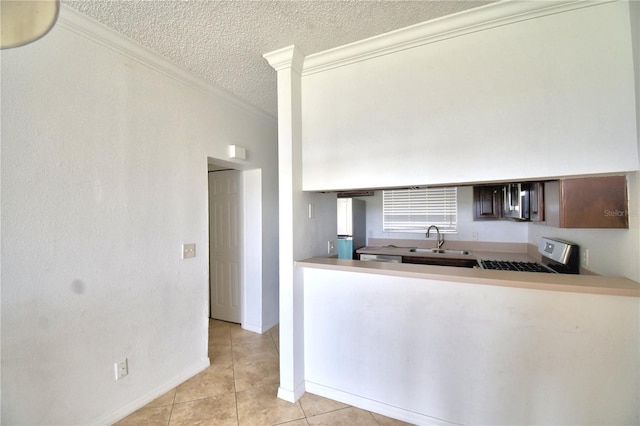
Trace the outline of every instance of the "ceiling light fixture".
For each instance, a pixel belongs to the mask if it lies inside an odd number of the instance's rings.
[[[0,17],[1,21],[0,40],[0,49],[6,49],[23,46],[39,39],[46,35],[53,27],[57,20],[60,7],[59,0],[0,0]]]

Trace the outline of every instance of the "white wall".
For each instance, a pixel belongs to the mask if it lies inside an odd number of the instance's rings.
[[[524,289],[332,270],[304,268],[305,334],[305,359],[307,391],[417,424],[458,424],[515,425],[537,424],[624,425],[637,424],[640,419],[638,388],[640,381],[640,323],[638,298]]]
[[[445,241],[474,241],[476,236],[478,241],[493,242],[527,243],[528,224],[509,221],[473,221],[473,188],[469,186],[458,187],[458,232],[454,234],[444,234]],[[367,238],[402,239],[412,239],[425,240],[425,232],[419,233],[397,233],[383,232],[382,197],[382,191],[376,191],[373,196],[359,198],[366,202],[367,212]]]
[[[181,74],[160,60],[144,62],[148,54],[64,8],[58,26],[42,40],[27,46],[2,52],[2,155],[1,159],[2,223],[1,287],[2,424],[89,424],[114,422],[207,366],[208,245],[207,158],[226,158],[226,146],[233,142],[247,147],[250,157],[244,168],[261,169],[262,199],[276,199],[276,122],[223,96],[195,80],[181,81]],[[254,243],[263,246],[277,246],[274,202],[269,201],[262,217],[263,234],[255,236]],[[262,261],[263,275],[270,283],[264,290],[274,291],[278,265]],[[125,357],[129,359],[129,376],[115,382],[113,362]],[[182,243],[197,243],[197,258],[180,260]],[[263,310],[277,309],[272,295]],[[118,50],[122,46],[133,49],[133,56]],[[273,312],[258,315],[273,320]]]
[[[536,5],[541,9],[554,6],[553,2],[513,2],[505,5],[497,4],[407,30],[406,40],[401,32],[309,56],[305,61],[303,77],[303,153],[305,190],[332,190],[362,188],[377,188],[532,179],[559,176],[632,171],[639,168],[635,118],[634,83],[628,2],[597,4],[584,2],[573,6],[581,9],[567,11],[551,10],[510,17],[500,16],[497,11]],[[331,60],[344,53],[353,55],[350,61],[332,66]],[[496,11],[493,22],[485,23],[490,11]],[[311,66],[326,59],[327,66]],[[443,30],[434,36],[431,28]]]

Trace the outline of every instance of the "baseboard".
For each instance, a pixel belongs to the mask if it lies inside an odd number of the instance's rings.
[[[264,324],[262,327],[263,333],[268,331],[274,327],[279,324],[279,320],[276,319],[276,320],[269,323]]]
[[[284,389],[281,385],[278,389],[277,398],[293,403],[297,402],[302,396],[306,390],[305,386],[305,382],[300,383],[293,391],[286,389]]]
[[[185,371],[173,379],[167,382],[120,408],[90,423],[93,425],[111,425],[131,414],[172,389],[209,367],[210,363],[209,357]]]
[[[420,425],[438,425],[442,426],[453,425],[457,424],[393,406],[363,397],[311,382],[307,381],[305,384],[306,391],[310,393],[344,403],[364,410],[370,411],[392,418],[413,424]]]
[[[262,334],[266,332],[278,324],[278,322],[277,321],[272,324],[265,324],[261,325],[244,323],[241,324],[241,327],[245,330],[253,332],[260,334]]]
[[[246,322],[241,323],[241,325],[242,329],[256,333],[262,334],[261,328],[259,325],[246,323]]]

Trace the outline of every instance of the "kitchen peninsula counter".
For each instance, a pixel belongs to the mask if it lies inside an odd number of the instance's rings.
[[[637,392],[640,381],[640,284],[626,278],[508,271],[315,257],[295,262],[303,277],[300,293],[304,301],[299,318],[303,326],[305,391],[415,424],[638,424],[640,409]]]
[[[636,297],[640,297],[640,283],[623,277],[610,277],[594,275],[576,275],[509,271],[487,270],[483,269],[382,262],[364,262],[356,260],[346,260],[324,257],[316,257],[296,262],[299,267],[395,276],[409,278],[418,278],[452,282],[510,287],[517,288],[607,295]],[[523,253],[510,254],[485,252],[475,252],[474,257],[491,258],[501,257],[516,260],[520,257],[529,257]],[[409,253],[407,248],[387,248],[386,254],[402,255],[402,251]],[[411,257],[420,253],[410,253]]]

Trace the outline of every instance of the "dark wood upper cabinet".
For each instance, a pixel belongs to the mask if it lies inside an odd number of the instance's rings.
[[[506,216],[505,194],[509,194],[505,189],[507,184],[474,186],[473,189],[473,209],[475,221],[492,220],[514,220],[539,222],[544,220],[544,192],[542,182],[526,182],[516,186],[528,192],[527,201],[520,207],[529,209],[524,220]]]
[[[474,220],[498,220],[502,218],[503,201],[503,195],[502,186],[473,186],[473,198]]]
[[[544,221],[544,186],[542,182],[532,182],[530,185],[530,221],[535,222],[539,222]]]
[[[545,214],[546,225],[563,228],[628,228],[628,204],[626,176],[607,176],[605,177],[597,177],[565,179],[545,183]]]

